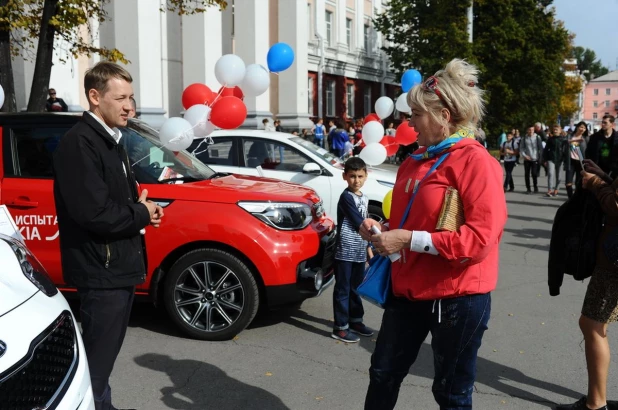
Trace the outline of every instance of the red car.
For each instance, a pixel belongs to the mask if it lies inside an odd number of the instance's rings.
[[[171,318],[188,336],[208,340],[222,340],[234,337],[252,321],[260,305],[270,306],[297,302],[320,294],[332,281],[335,228],[333,220],[325,215],[320,199],[313,190],[299,185],[268,179],[217,173],[186,152],[175,153],[161,147],[156,132],[141,122],[132,120],[122,131],[121,143],[126,146],[140,188],[149,190],[149,198],[164,207],[165,215],[161,228],[146,227],[147,275],[145,283],[137,288],[137,295],[148,296],[155,304],[164,303]],[[0,115],[0,203],[7,206],[29,247],[46,268],[55,284],[63,291],[73,291],[62,280],[57,222],[53,196],[52,154],[59,140],[81,117],[75,115],[22,113]]]

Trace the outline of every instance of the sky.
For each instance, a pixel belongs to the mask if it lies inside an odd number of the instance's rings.
[[[618,49],[618,0],[554,0],[553,5],[556,10],[556,17],[564,22],[567,29],[576,35],[574,41],[575,45],[593,50],[604,65],[612,71],[617,69]]]

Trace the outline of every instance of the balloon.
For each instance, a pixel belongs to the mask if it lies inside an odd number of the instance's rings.
[[[395,106],[398,112],[409,114],[411,113],[411,109],[408,104],[407,101],[407,93],[403,93],[397,98]]]
[[[383,138],[385,131],[383,126],[380,122],[372,121],[365,124],[362,129],[362,135],[363,139],[367,145],[374,143],[378,143]]]
[[[382,164],[385,160],[387,156],[386,148],[378,142],[368,144],[360,153],[359,157],[365,161],[369,165],[375,166]]]
[[[3,89],[1,85],[0,86],[0,109],[2,108],[5,98],[5,94]]]
[[[409,145],[417,141],[418,132],[416,132],[414,128],[409,126],[407,121],[403,121],[397,128],[395,136],[395,140],[398,144],[403,145]]]
[[[366,124],[369,122],[376,121],[381,122],[381,121],[380,117],[376,114],[374,113],[370,113],[372,114],[368,114],[364,119],[364,124]]]
[[[211,110],[211,108],[205,105],[194,105],[187,110],[184,115],[184,119],[185,119],[190,123],[193,128],[194,137],[204,137],[210,134],[214,130],[214,126],[210,123],[209,118],[208,120]]]
[[[414,86],[422,81],[422,77],[419,71],[412,69],[410,69],[405,71],[402,77],[401,82],[401,87],[404,93],[406,93]]]
[[[245,75],[246,69],[245,64],[241,58],[233,54],[226,54],[219,58],[215,65],[215,76],[218,82],[224,86],[229,87],[235,86],[241,83]]]
[[[159,132],[159,137],[162,144],[166,147],[173,151],[181,151],[187,149],[192,144],[194,137],[191,124],[186,119],[177,117],[173,117],[166,120],[163,124]]]
[[[185,109],[187,109],[197,104],[205,104],[209,105],[213,102],[216,95],[211,91],[209,87],[203,84],[199,83],[194,83],[185,88],[182,95],[182,104]]]
[[[392,189],[387,192],[387,193],[384,198],[382,204],[382,210],[384,215],[386,219],[390,219],[390,214],[392,202],[392,199],[393,189]]]
[[[393,113],[394,108],[394,104],[392,99],[386,96],[382,96],[376,101],[375,105],[375,109],[376,113],[380,119],[385,119]]]
[[[247,96],[255,97],[264,93],[270,85],[270,77],[266,68],[258,64],[251,64],[246,67],[246,73],[242,83],[242,88]]]
[[[268,67],[271,72],[279,72],[283,71],[287,69],[293,64],[294,60],[294,51],[288,44],[281,42],[273,45],[269,50],[267,56],[267,63]]]
[[[221,87],[219,90],[218,95],[219,93],[219,98],[226,96],[234,96],[242,100],[244,99],[244,95],[243,92],[240,87],[236,86],[234,87]]]
[[[243,101],[236,97],[232,96],[225,96],[227,97],[222,97],[213,104],[210,117],[210,121],[216,126],[223,129],[233,129],[238,127],[243,124],[247,116],[247,109]]]
[[[388,136],[385,135],[379,143],[385,147],[387,152],[387,156],[391,156],[396,154],[399,149],[399,145],[396,141],[394,137]]]

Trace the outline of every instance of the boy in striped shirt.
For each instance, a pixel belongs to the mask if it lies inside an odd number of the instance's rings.
[[[335,285],[333,295],[334,319],[334,327],[331,336],[335,339],[348,343],[355,343],[359,341],[357,334],[367,337],[373,335],[373,331],[363,324],[364,311],[360,297],[355,291],[362,281],[364,276],[365,265],[367,258],[367,242],[363,240],[358,232],[363,221],[368,216],[368,197],[361,192],[367,177],[367,168],[365,162],[357,157],[352,157],[345,161],[343,179],[347,181],[348,187],[340,196],[337,209],[337,218],[339,225],[336,240],[335,269]]]

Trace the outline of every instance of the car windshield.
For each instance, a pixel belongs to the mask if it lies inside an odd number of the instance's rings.
[[[327,162],[335,166],[343,166],[343,161],[339,158],[325,149],[318,146],[300,137],[295,137],[290,140],[302,146],[313,154],[318,156],[322,158]]]
[[[159,140],[158,132],[140,121],[130,120],[127,127],[120,128],[122,135],[121,144],[125,147],[138,182],[146,184],[195,182],[211,178],[217,175],[213,170],[185,151],[174,152],[162,146]]]

